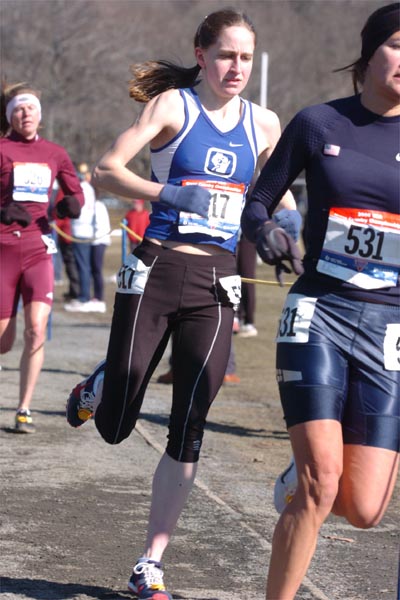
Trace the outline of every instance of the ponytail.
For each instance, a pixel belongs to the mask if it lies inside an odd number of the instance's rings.
[[[335,70],[332,72],[339,72],[346,71],[351,74],[354,92],[356,94],[360,93],[362,86],[364,82],[366,69],[367,69],[368,64],[362,57],[353,63],[344,67]]]
[[[129,96],[139,102],[147,102],[152,98],[169,89],[177,88],[192,87],[198,83],[198,77],[200,70],[199,64],[190,68],[186,68],[164,60],[158,60],[131,65],[131,72],[133,76],[129,83]]]

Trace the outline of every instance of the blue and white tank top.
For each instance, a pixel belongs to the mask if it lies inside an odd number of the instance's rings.
[[[240,224],[240,220],[248,187],[253,177],[258,155],[251,103],[241,98],[242,114],[236,126],[229,132],[221,132],[206,114],[195,91],[191,89],[180,89],[185,109],[185,121],[181,131],[166,145],[151,152],[152,181],[177,185],[201,185],[209,190],[212,197],[208,218],[204,218],[196,214],[177,211],[160,202],[153,202],[149,225],[145,235],[156,239],[201,244],[214,244],[231,252],[235,251]]]

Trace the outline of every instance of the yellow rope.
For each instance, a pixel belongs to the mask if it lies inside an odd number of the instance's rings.
[[[95,241],[97,239],[102,239],[100,238],[89,238],[84,240],[82,239],[75,238],[64,232],[54,223],[50,223],[51,227],[62,237],[72,242],[79,243],[86,243]],[[275,281],[256,279],[241,277],[242,282],[246,283],[255,284],[259,284],[281,286],[277,281]],[[120,226],[139,241],[142,241],[143,238],[137,234],[124,224],[125,223],[120,222]],[[282,286],[290,286],[294,282],[284,282]]]
[[[120,226],[136,239],[141,242],[143,238],[133,231],[123,223],[121,222],[120,221]]]
[[[81,239],[83,238],[76,238],[66,233],[57,226],[56,223],[52,222],[51,221],[50,225],[57,233],[58,235],[71,242],[78,243],[91,243],[104,237],[111,234],[111,230],[105,234],[101,235],[103,236]]]
[[[257,279],[253,279],[241,277],[242,282],[247,283],[255,284],[276,285],[281,287],[281,284],[277,281],[263,280]],[[294,283],[292,282],[283,282],[282,286],[290,286]]]
[[[278,281],[263,280],[257,279],[253,279],[241,277],[242,282],[246,283],[270,285],[281,286]],[[121,222],[120,221],[120,226],[139,241],[142,241],[142,238],[123,223]],[[283,283],[283,286],[288,286],[292,285],[293,282],[286,282],[288,283]]]
[[[86,243],[95,241],[97,239],[102,239],[100,238],[95,238],[81,239],[75,238],[61,230],[55,223],[50,223],[51,227],[62,237],[72,242],[79,243]],[[281,286],[277,281],[254,279],[249,278],[241,277],[242,283],[259,284]],[[125,230],[133,237],[139,241],[142,241],[143,238],[136,233],[124,224],[125,223],[120,222],[119,224],[121,228]],[[290,286],[294,282],[284,282],[282,286]],[[111,231],[110,232],[104,235],[109,235]]]

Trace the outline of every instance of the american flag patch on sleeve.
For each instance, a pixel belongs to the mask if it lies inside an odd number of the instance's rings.
[[[340,146],[329,144],[325,144],[323,149],[323,153],[324,155],[333,156],[338,156],[340,152]]]

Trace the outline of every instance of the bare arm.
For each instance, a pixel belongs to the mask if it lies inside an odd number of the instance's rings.
[[[184,116],[182,102],[178,90],[169,90],[152,99],[145,107],[142,114],[133,125],[123,132],[98,162],[93,171],[93,185],[102,188],[119,195],[131,198],[140,198],[151,201],[157,201],[163,185],[141,177],[125,166],[148,144],[153,142],[156,146],[166,142],[182,127]]]

